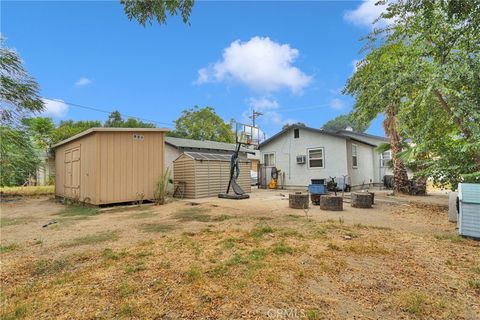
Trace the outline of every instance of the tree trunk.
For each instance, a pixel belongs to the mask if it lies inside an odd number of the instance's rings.
[[[402,151],[401,140],[400,136],[398,132],[397,127],[396,115],[393,106],[389,105],[385,113],[385,119],[383,124],[386,133],[390,140],[392,164],[393,168],[394,182],[394,191],[397,192],[408,194],[409,190],[409,184],[407,172],[403,161],[398,158],[398,153]]]

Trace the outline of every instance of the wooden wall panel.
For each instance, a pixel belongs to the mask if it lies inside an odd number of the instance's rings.
[[[153,200],[155,184],[163,173],[164,158],[164,145],[163,132],[96,132],[99,136],[100,150],[101,153],[100,158],[100,204],[133,201],[139,200],[140,194],[144,195],[143,200]],[[135,139],[133,134],[143,136],[143,139]]]

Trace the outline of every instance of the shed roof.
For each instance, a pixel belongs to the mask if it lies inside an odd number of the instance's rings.
[[[203,140],[198,140],[181,138],[173,137],[166,137],[164,141],[168,144],[178,148],[189,148],[206,149],[213,150],[232,151],[236,151],[236,145],[231,143],[219,142],[215,141]],[[254,152],[254,151],[244,147],[240,147],[240,151],[245,152]]]
[[[114,128],[94,127],[96,128],[91,128],[77,134],[67,139],[63,140],[52,146],[54,148],[64,144],[75,140],[92,133],[97,132],[165,132],[169,131],[169,129],[163,128]]]
[[[227,154],[203,153],[205,152],[184,152],[183,154],[195,160],[217,161],[221,161],[230,162],[231,160],[231,155]],[[248,159],[243,157],[239,157],[239,160],[248,162],[249,160]]]

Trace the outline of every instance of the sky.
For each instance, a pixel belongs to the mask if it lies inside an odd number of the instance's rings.
[[[361,59],[362,38],[372,30],[372,23],[383,10],[370,1],[343,1],[273,2],[196,1],[190,19],[190,24],[184,24],[178,16],[170,17],[165,25],[155,24],[145,27],[127,18],[119,1],[95,1],[89,2],[55,1],[16,2],[1,1],[1,33],[7,47],[16,50],[23,60],[28,72],[38,81],[47,109],[42,115],[53,117],[56,122],[69,119],[82,120],[105,120],[109,114],[69,105],[71,103],[108,111],[118,110],[125,116],[134,116],[155,121],[159,127],[171,127],[183,110],[197,106],[212,106],[223,119],[249,123],[249,116],[254,109],[263,113],[256,123],[269,137],[277,132],[287,123],[302,122],[311,127],[319,128],[330,119],[349,112],[354,104],[354,99],[341,93],[343,87],[354,71],[355,63]],[[367,132],[384,136],[380,116],[372,124]]]

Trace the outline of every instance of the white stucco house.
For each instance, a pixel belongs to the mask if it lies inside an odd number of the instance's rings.
[[[331,131],[296,125],[292,125],[259,144],[261,163],[266,169],[266,176],[270,180],[270,172],[268,168],[277,167],[284,175],[284,186],[288,188],[306,187],[310,184],[312,179],[324,179],[328,181],[330,176],[343,180],[343,176],[348,176],[346,179],[353,189],[382,184],[384,175],[391,174],[388,164],[390,152],[379,154],[375,149],[378,145],[388,142],[387,138],[367,134],[354,132],[349,130]]]

